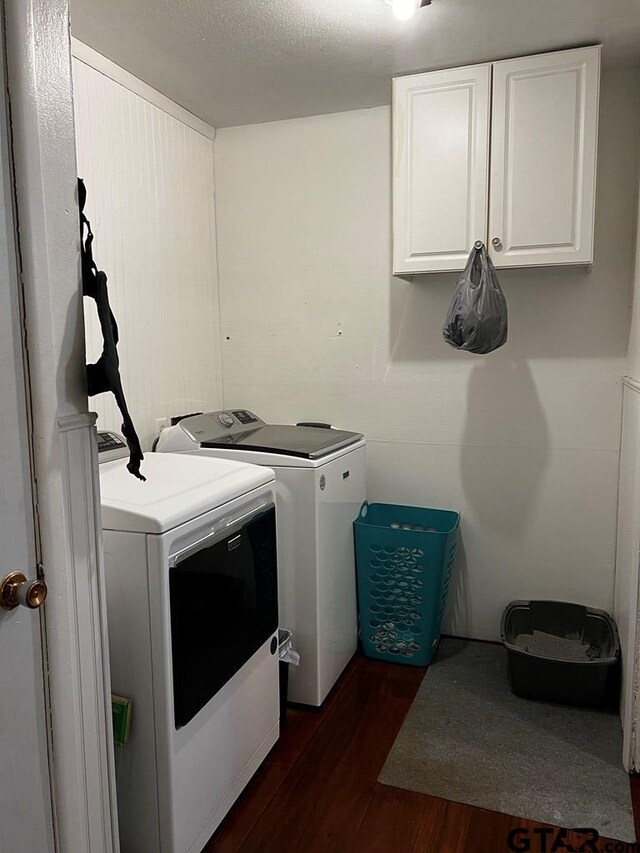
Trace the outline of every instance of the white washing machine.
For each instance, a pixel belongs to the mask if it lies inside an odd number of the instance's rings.
[[[275,471],[278,530],[280,625],[293,631],[294,646],[300,654],[300,665],[289,669],[289,701],[317,706],[322,703],[355,651],[357,643],[356,583],[352,524],[366,495],[365,442],[362,434],[332,429],[324,425],[268,425],[250,411],[242,409],[216,412],[188,417],[162,431],[156,443],[156,451],[184,452],[269,466]]]
[[[146,483],[133,478],[126,469],[128,452],[121,438],[113,433],[99,433],[99,453],[112,692],[134,700],[130,741],[116,750],[116,773],[122,853],[199,853],[279,736],[277,632],[277,556],[274,475],[269,469],[213,458],[147,454],[143,467]]]

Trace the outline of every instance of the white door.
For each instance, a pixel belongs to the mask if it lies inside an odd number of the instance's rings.
[[[626,376],[623,381],[623,412],[619,483],[614,613],[618,627],[622,652],[622,676],[620,709],[623,728],[623,764],[630,773],[638,767],[637,745],[638,715],[640,705],[637,694],[638,666],[638,626],[640,539],[640,382]]]
[[[593,262],[593,241],[600,58],[600,46],[494,62],[489,230],[492,257],[496,267],[589,263]]]
[[[0,609],[0,848],[3,853],[47,853],[54,849],[45,716],[45,696],[40,611],[19,606],[11,610]],[[0,436],[0,580],[9,572],[20,571],[30,580],[35,580],[36,552],[35,547],[22,343],[11,177],[8,153],[7,120],[3,98],[0,108]],[[4,62],[0,62],[0,90],[6,92]],[[0,56],[4,56],[3,32],[0,28]]]
[[[393,82],[393,172],[394,183],[393,242],[394,274],[412,274],[436,271],[456,271],[464,268],[468,254],[476,240],[486,241],[487,217],[490,95],[491,66],[487,64],[396,78]]]

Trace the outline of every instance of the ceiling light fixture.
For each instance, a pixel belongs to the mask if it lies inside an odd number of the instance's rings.
[[[409,20],[414,14],[417,8],[420,8],[431,4],[431,0],[387,0],[392,7],[392,11],[397,19],[403,21]]]

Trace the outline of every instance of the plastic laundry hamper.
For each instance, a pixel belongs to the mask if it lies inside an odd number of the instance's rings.
[[[460,514],[453,511],[387,504],[371,504],[364,502],[354,525],[358,588],[360,634],[364,653],[369,657],[418,666],[428,665],[437,649],[456,550]]]

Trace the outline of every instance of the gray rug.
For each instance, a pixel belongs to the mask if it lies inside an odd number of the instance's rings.
[[[523,699],[512,695],[508,681],[506,652],[500,645],[462,640],[444,639],[434,664],[429,668],[378,779],[385,784],[562,827],[592,827],[604,836],[626,842],[635,841],[629,779],[621,764],[622,737],[618,715],[611,712],[572,708]]]

